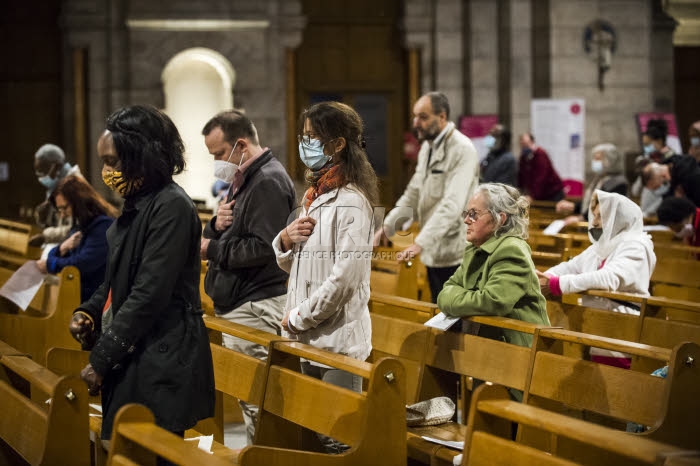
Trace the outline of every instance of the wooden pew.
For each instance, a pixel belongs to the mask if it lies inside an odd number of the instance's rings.
[[[378,256],[372,259],[371,268],[371,275],[370,282],[372,291],[392,295],[413,299],[419,299],[417,267],[413,261],[403,262],[397,262],[397,260],[378,258],[385,253],[388,257],[392,251],[388,248],[379,248],[373,253]]]
[[[694,343],[682,343],[672,350],[559,329],[541,328],[536,331],[530,360],[527,386],[524,393],[523,403],[566,412],[582,413],[596,419],[602,417],[614,423],[629,421],[653,427],[640,435],[684,448],[697,448],[697,437],[693,426],[700,415],[700,400],[697,396],[697,388],[700,384],[700,368],[696,362],[700,356],[700,346]],[[576,358],[562,352],[562,343],[581,344],[656,359],[660,368],[668,362],[670,372],[665,380],[648,374],[595,363]],[[520,440],[543,449],[550,449],[551,436],[533,434],[531,430],[519,433]],[[564,448],[562,442],[557,441],[558,448]]]
[[[32,303],[36,308],[30,306],[26,312],[21,311],[12,303],[4,299],[0,301],[0,339],[17,348],[29,354],[38,364],[45,365],[47,350],[52,347],[61,347],[79,349],[80,345],[70,335],[68,328],[73,312],[80,304],[80,272],[74,267],[66,267],[61,271],[56,280],[47,280],[42,291]],[[0,282],[3,282],[12,271],[0,267]]]
[[[113,435],[107,465],[116,466],[155,465],[157,455],[175,464],[185,466],[231,466],[231,462],[216,455],[211,455],[200,450],[192,442],[188,442],[170,432],[155,425],[155,419],[152,413],[144,405],[130,404],[121,408],[117,413],[114,424]]]
[[[44,465],[49,466],[67,464],[78,466],[90,466],[90,456],[88,429],[88,398],[86,385],[78,378],[69,376],[61,377],[30,359],[19,350],[0,342],[0,414],[0,438],[3,442],[0,448],[0,464],[15,464],[18,456],[31,465]],[[52,399],[50,403],[43,402],[48,398]]]
[[[462,466],[496,465],[557,465],[594,464],[598,466],[628,464],[657,465],[668,458],[692,457],[693,453],[667,444],[639,437],[633,437],[626,433],[512,401],[504,387],[483,385],[476,390],[470,412]],[[535,428],[554,436],[575,442],[578,447],[572,456],[564,452],[563,458],[556,449],[551,453],[511,441],[512,423]],[[595,463],[586,462],[592,450],[596,459]]]
[[[0,219],[0,262],[13,268],[17,268],[22,265],[28,260],[40,258],[41,253],[41,249],[29,246],[29,240],[32,236],[41,231],[34,225],[27,224],[4,219]]]
[[[375,313],[420,323],[424,323],[439,312],[437,305],[432,303],[394,296],[388,294],[376,292],[372,292],[370,297],[369,306],[371,313]]]
[[[274,342],[268,361],[268,376],[254,445],[243,449],[238,459],[239,464],[274,465],[400,465],[406,462],[405,371],[400,362],[392,358],[385,358],[373,364],[321,350],[295,342]],[[368,380],[366,391],[360,394],[299,373],[299,358],[344,370]],[[298,450],[308,448],[318,441],[314,432],[329,436],[349,446],[349,450],[338,455]]]
[[[664,258],[657,256],[657,263],[651,278],[650,292],[654,296],[659,296],[696,302],[700,301],[700,261],[695,259],[668,258]]]

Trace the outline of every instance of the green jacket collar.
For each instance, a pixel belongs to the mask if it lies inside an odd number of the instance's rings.
[[[504,235],[497,237],[493,236],[486,241],[481,247],[475,249],[480,249],[490,255],[498,248],[503,241],[511,235]]]

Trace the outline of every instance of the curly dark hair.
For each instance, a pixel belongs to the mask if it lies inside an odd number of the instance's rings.
[[[668,124],[665,120],[661,119],[650,119],[647,124],[647,128],[645,134],[653,140],[661,140],[665,146],[666,140],[668,133]]]
[[[145,106],[136,105],[119,109],[108,117],[106,127],[111,133],[116,151],[121,163],[121,171],[126,182],[142,180],[142,189],[146,191],[157,190],[172,181],[173,175],[181,173],[185,169],[184,146],[180,134],[172,121],[166,114],[151,106]]]
[[[339,163],[344,184],[354,184],[365,196],[373,207],[379,200],[377,177],[364,149],[365,145],[363,134],[363,122],[358,113],[348,105],[337,102],[320,102],[301,112],[298,124],[298,135],[303,137],[304,123],[308,119],[316,135],[324,145],[342,136],[346,142],[344,149],[340,152]]]
[[[102,198],[88,182],[82,177],[71,175],[62,179],[50,196],[50,202],[56,208],[56,196],[60,194],[70,206],[72,211],[72,215],[80,229],[85,229],[98,215],[105,215],[113,218],[117,217],[118,213],[117,209]]]

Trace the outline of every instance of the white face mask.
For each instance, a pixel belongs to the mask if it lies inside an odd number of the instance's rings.
[[[691,146],[700,146],[700,137],[695,137],[695,136],[690,138],[690,142]]]
[[[233,163],[229,161],[237,145],[237,141],[233,147],[231,151],[227,160],[214,160],[214,176],[218,179],[223,181],[227,183],[231,183],[238,168],[238,164]],[[241,158],[241,163],[243,160],[243,155]]]
[[[595,174],[599,174],[603,172],[604,168],[604,166],[602,160],[595,160],[595,159],[591,161],[591,169]]]
[[[660,187],[653,191],[653,193],[657,196],[661,197],[665,196],[668,192],[670,188],[670,187],[669,183],[665,183],[660,186]]]

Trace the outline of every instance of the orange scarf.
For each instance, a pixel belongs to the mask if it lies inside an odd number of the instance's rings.
[[[314,200],[323,194],[339,187],[343,184],[343,176],[339,165],[335,165],[331,167],[309,172],[307,175],[307,181],[311,181],[312,185],[306,191],[304,199],[304,205],[307,211]]]

